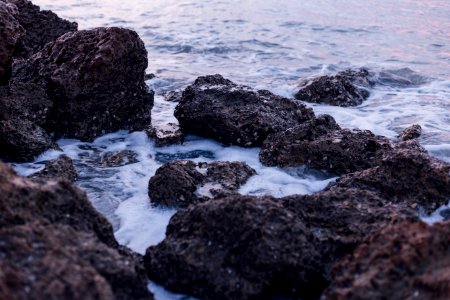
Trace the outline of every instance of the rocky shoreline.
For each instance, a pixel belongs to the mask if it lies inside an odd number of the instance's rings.
[[[146,287],[150,279],[173,291],[205,299],[270,299],[277,297],[312,299],[443,299],[450,294],[450,236],[450,220],[430,226],[420,221],[419,210],[431,213],[450,200],[450,164],[430,156],[417,140],[423,129],[414,123],[393,141],[366,130],[342,128],[330,115],[318,115],[302,101],[347,107],[360,104],[370,95],[373,74],[365,69],[344,71],[333,75],[303,80],[293,100],[235,83],[218,74],[199,77],[181,92],[168,93],[167,100],[177,103],[174,114],[180,125],[169,123],[165,128],[154,128],[150,122],[155,93],[146,86],[148,59],[144,44],[135,31],[116,27],[78,30],[76,23],[69,22],[24,0],[0,0],[0,184],[0,299],[154,299]],[[257,172],[243,162],[222,161],[208,163],[179,160],[163,164],[149,180],[148,195],[153,205],[179,209],[168,225],[165,239],[141,256],[116,241],[111,224],[94,208],[84,192],[76,186],[77,173],[70,158],[62,156],[28,178],[18,176],[8,163],[32,161],[46,150],[59,148],[55,141],[60,138],[74,138],[86,141],[121,129],[146,132],[158,147],[182,143],[185,135],[193,134],[229,145],[244,147],[260,147],[259,158],[263,165],[282,167],[305,166],[340,177],[319,193],[276,198],[269,196],[242,196],[237,189]],[[134,153],[123,151],[99,157],[98,166],[118,166],[136,162]],[[402,81],[391,74],[377,74],[385,79],[405,85],[416,83]]]

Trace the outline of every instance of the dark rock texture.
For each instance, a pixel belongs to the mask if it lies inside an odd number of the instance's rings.
[[[399,69],[391,70],[386,70],[382,71],[376,76],[376,80],[377,84],[385,85],[396,88],[405,88],[416,87],[424,84],[430,81],[430,78],[426,78],[426,77],[419,74],[408,68],[403,68]]]
[[[72,160],[68,157],[64,155],[54,160],[50,161],[45,165],[44,169],[40,171],[29,176],[29,178],[34,179],[65,179],[71,182],[75,181],[77,177],[77,173],[74,166]]]
[[[416,142],[413,140],[405,142],[399,144],[392,153],[387,154],[380,165],[363,171],[345,175],[332,184],[327,188],[332,189],[338,187],[355,188],[365,190],[369,190],[377,193],[382,197],[397,203],[405,202],[412,206],[422,205],[428,214],[442,205],[447,203],[450,198],[450,164],[439,160],[428,155],[424,149]]]
[[[340,72],[333,76],[328,76],[328,75],[310,79],[301,83],[300,90],[295,94],[295,98],[304,101],[318,103],[323,103],[331,105],[347,107],[348,106],[355,106],[360,104],[370,95],[367,88],[373,85],[373,83],[370,79],[370,73],[365,69],[361,69],[357,70],[348,70]]]
[[[334,119],[328,115],[323,115],[315,119],[282,132],[271,135],[264,143],[259,156],[262,163],[269,166],[296,166],[305,164],[311,167],[333,173],[342,174],[363,170],[380,164],[382,158],[385,153],[392,150],[389,140],[384,137],[375,135],[369,131],[342,129],[336,123]]]
[[[55,40],[62,35],[68,32],[76,31],[78,26],[77,23],[67,21],[60,18],[54,13],[50,11],[41,11],[39,7],[26,0],[2,0],[15,5],[16,5],[19,13],[18,18],[20,25],[24,28],[26,32],[24,37],[17,46],[15,50],[15,56],[26,58],[44,47],[44,45]]]
[[[333,270],[333,279],[331,285],[325,292],[321,299],[415,299],[433,300],[438,299],[448,299],[450,292],[450,222],[446,222],[430,226],[424,223],[417,223],[413,224],[406,222],[405,223],[388,227],[378,234],[373,235],[367,242],[359,246],[355,251],[340,262]]]
[[[30,121],[23,119],[12,119],[8,120],[0,120],[0,158],[12,161],[31,161],[43,152],[49,149],[58,149],[58,146],[53,141],[51,137],[40,127]]]
[[[269,134],[287,129],[314,118],[314,114],[311,109],[288,99],[277,96],[267,91],[255,91],[248,87],[236,84],[224,78],[220,75],[198,77],[193,85],[187,87],[184,91],[175,111],[175,116],[179,121],[183,132],[194,134],[218,140],[226,144],[232,144],[247,147],[260,146]]]
[[[100,167],[118,167],[138,162],[137,158],[138,154],[130,150],[122,150],[124,151],[114,152],[107,152],[102,155],[97,161],[90,161],[94,164]]]
[[[7,299],[116,299],[153,299],[152,295],[146,290],[146,279],[140,273],[133,256],[126,256],[98,241],[94,235],[84,232],[79,232],[66,225],[59,224],[47,225],[37,222],[27,224],[0,228],[0,299]]]
[[[255,197],[235,195],[191,206],[175,215],[168,225],[166,239],[158,245],[148,248],[144,259],[149,277],[175,291],[191,294],[204,299],[270,299],[275,295],[300,297],[304,299],[316,299],[327,285],[332,264],[345,255],[349,253],[372,232],[377,232],[383,226],[406,220],[414,221],[419,220],[413,211],[401,205],[392,205],[370,192],[354,190],[343,190],[320,193],[310,196],[293,196],[280,199],[269,197]]]
[[[405,129],[398,135],[398,139],[401,141],[405,141],[415,139],[421,136],[422,132],[422,130],[421,126],[417,124],[413,124]]]
[[[11,72],[11,67],[13,59],[13,55],[16,45],[20,39],[24,36],[25,32],[23,28],[20,24],[18,20],[18,16],[19,14],[16,6],[12,4],[0,1],[0,70],[0,85],[7,83]]]
[[[148,137],[154,139],[156,147],[161,147],[176,144],[182,144],[184,140],[184,136],[178,124],[170,123],[157,127],[151,126],[146,130]]]
[[[37,84],[45,91],[52,103],[42,127],[56,136],[72,137],[84,140],[91,140],[100,135],[121,129],[142,130],[150,124],[150,111],[153,104],[153,92],[150,92],[144,82],[144,76],[147,65],[147,53],[143,43],[135,32],[130,30],[117,28],[97,28],[95,29],[66,33],[55,41],[46,45],[43,49],[36,53],[27,60],[19,62],[14,65],[12,79],[13,83]]]
[[[206,201],[216,196],[233,193],[253,175],[257,173],[245,163],[239,162],[227,162],[195,163],[191,161],[183,160],[179,161],[171,162],[165,164],[159,168],[149,182],[149,196],[152,202],[161,205],[167,206],[184,207],[201,202]]]

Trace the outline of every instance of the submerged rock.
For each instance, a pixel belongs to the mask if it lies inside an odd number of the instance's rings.
[[[255,197],[235,195],[191,206],[175,215],[171,220],[167,229],[165,240],[158,245],[148,248],[144,259],[149,278],[175,291],[189,294],[205,299],[270,299],[274,296],[290,296],[311,299],[317,298],[327,285],[332,264],[345,255],[351,252],[371,232],[375,232],[387,224],[391,224],[406,220],[414,221],[419,219],[414,212],[400,205],[392,205],[370,192],[354,190],[340,190],[321,193],[309,196],[293,196],[280,199],[269,197]]]
[[[184,90],[182,97],[175,110],[175,116],[179,121],[183,132],[194,134],[218,140],[226,144],[232,144],[247,147],[261,146],[269,134],[287,129],[314,118],[313,110],[286,98],[277,96],[267,91],[256,91],[246,86],[236,84],[224,78],[220,75],[198,77],[195,82]]]
[[[421,126],[417,124],[413,124],[405,129],[398,135],[398,139],[401,141],[405,141],[415,139],[421,136],[422,132],[422,128]]]
[[[0,85],[7,83],[11,72],[11,68],[13,57],[14,50],[17,44],[24,35],[25,31],[18,21],[18,16],[19,14],[16,6],[10,3],[6,3],[2,1],[0,1],[0,72]]]
[[[262,163],[269,166],[296,166],[305,164],[313,168],[319,169],[338,174],[344,174],[363,170],[380,164],[383,156],[387,152],[392,150],[389,140],[384,137],[375,135],[369,131],[341,129],[332,117],[328,115],[323,115],[315,119],[282,132],[271,135],[264,143],[260,152],[259,156]]]
[[[348,106],[355,106],[361,104],[364,100],[368,98],[370,94],[367,88],[371,87],[373,83],[370,79],[370,73],[365,69],[362,68],[358,70],[348,70],[340,72],[333,76],[323,76],[304,81],[301,84],[300,90],[295,94],[295,98],[304,101],[318,103],[323,103],[331,105],[347,107]]]
[[[373,235],[368,241],[361,245],[351,254],[337,264],[333,271],[332,283],[325,292],[321,299],[429,299],[447,299],[450,294],[450,255],[449,251],[450,239],[450,222],[440,223],[430,226],[424,223],[418,223],[412,224],[407,222],[402,224],[387,227],[381,233]]]
[[[205,201],[216,196],[233,193],[253,175],[257,173],[253,169],[246,164],[241,162],[226,162],[196,163],[185,160],[170,162],[165,164],[157,170],[154,176],[150,179],[148,192],[151,201],[160,205],[180,207],[186,207],[190,205]]]
[[[44,169],[40,171],[29,176],[29,178],[34,179],[65,179],[71,182],[75,181],[77,177],[77,173],[71,159],[65,155],[62,156],[54,160],[50,161],[45,165]]]
[[[376,79],[378,84],[390,86],[390,87],[401,88],[417,87],[426,83],[429,82],[429,79],[419,74],[408,68],[403,68],[399,69],[391,70],[386,70],[382,71],[378,74]]]
[[[32,122],[25,119],[11,119],[9,120],[0,120],[0,158],[11,161],[32,161],[40,154],[45,151],[51,149],[58,149],[58,146],[53,141],[51,137],[40,127]]]
[[[52,42],[62,35],[68,32],[76,31],[78,26],[77,23],[68,21],[60,18],[54,13],[46,10],[41,11],[39,7],[26,0],[2,0],[15,5],[18,7],[18,20],[20,24],[25,30],[25,35],[23,39],[21,39],[15,50],[15,55],[21,57],[26,58],[44,47],[47,43]]]
[[[150,113],[153,103],[153,92],[150,92],[144,82],[144,76],[147,65],[147,54],[143,42],[133,30],[114,28],[99,28],[67,33],[47,45],[27,60],[16,63],[13,68],[12,81],[42,86],[52,103],[43,126],[48,132],[54,133],[56,137],[72,137],[84,140],[91,140],[100,135],[122,129],[141,130],[150,124]]]
[[[133,256],[128,256],[99,242],[95,236],[89,233],[76,231],[67,225],[57,224],[44,224],[37,222],[0,228],[0,299],[130,299],[154,299],[146,288],[147,281],[144,274],[139,274],[140,268]]]
[[[154,139],[156,147],[161,147],[176,144],[182,144],[184,140],[184,136],[178,124],[172,123],[168,123],[161,126],[156,127],[151,125],[146,131],[148,137]]]
[[[395,150],[385,156],[380,165],[366,170],[345,175],[329,186],[328,189],[332,189],[341,187],[368,190],[378,193],[381,197],[388,199],[396,203],[400,203],[404,202],[413,207],[420,205],[429,213],[433,211],[442,205],[446,204],[450,198],[450,164],[439,160],[428,155],[425,150],[416,142],[414,140],[403,142],[396,146]]]
[[[122,150],[124,151],[114,152],[107,152],[102,155],[97,161],[90,161],[94,164],[100,167],[119,167],[138,162],[137,153],[130,150]]]

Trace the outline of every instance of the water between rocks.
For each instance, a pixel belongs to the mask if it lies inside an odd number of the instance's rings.
[[[165,92],[183,88],[198,76],[218,73],[236,82],[260,89],[267,89],[278,95],[292,97],[300,79],[311,75],[330,74],[349,68],[366,67],[380,75],[369,99],[356,108],[343,108],[311,104],[317,114],[328,113],[343,127],[367,129],[393,139],[404,128],[414,123],[421,124],[424,133],[420,141],[432,155],[450,162],[450,8],[450,2],[445,0],[412,1],[406,0],[336,1],[332,0],[290,1],[213,0],[209,1],[177,0],[128,1],[108,0],[35,0],[34,3],[72,21],[78,21],[80,29],[104,26],[120,26],[136,30],[145,42],[149,57],[149,71],[157,77],[146,82],[156,91],[155,106],[152,112],[153,124],[177,121],[172,115],[176,103],[166,102],[161,95]],[[182,158],[196,161],[233,160],[246,162],[258,172],[239,190],[243,194],[280,196],[311,193],[322,190],[333,178],[306,168],[283,169],[264,167],[258,162],[258,148],[226,147],[214,141],[192,136],[188,137],[184,145],[159,148],[142,132],[131,133],[121,131],[101,137],[92,143],[86,143],[75,140],[60,140],[59,144],[65,153],[73,159],[79,175],[78,185],[85,190],[96,208],[112,222],[117,240],[142,254],[149,245],[156,244],[164,238],[166,224],[175,211],[151,207],[147,193],[148,180],[164,162]],[[128,150],[134,154],[119,167],[105,167],[98,163],[104,153]],[[34,163],[14,165],[20,174],[27,175],[41,169],[46,161],[60,156],[60,152],[50,151],[43,154]],[[188,298],[172,294],[153,284],[148,284],[158,300]],[[390,81],[379,72],[390,72],[411,83],[406,84]],[[433,222],[441,220],[440,212],[445,206],[430,216],[423,216],[424,221]]]

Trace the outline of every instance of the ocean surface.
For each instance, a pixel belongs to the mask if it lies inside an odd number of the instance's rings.
[[[149,61],[148,72],[157,75],[147,84],[156,91],[155,105],[152,114],[154,124],[177,121],[173,116],[174,104],[163,100],[162,94],[167,91],[182,89],[198,76],[219,73],[233,81],[259,89],[267,89],[278,95],[292,97],[301,79],[311,76],[334,73],[349,68],[366,67],[377,75],[377,85],[372,89],[370,98],[358,107],[344,108],[321,105],[311,105],[317,114],[327,113],[333,116],[342,127],[367,129],[393,139],[405,127],[418,122],[424,130],[420,141],[432,155],[450,162],[450,0],[365,0],[318,0],[290,1],[214,0],[207,1],[145,0],[34,0],[43,9],[50,9],[62,17],[78,23],[80,29],[107,26],[125,27],[137,31],[147,47]],[[264,167],[258,162],[258,148],[226,147],[217,142],[189,135],[184,145],[159,148],[142,132],[130,133],[122,131],[101,137],[92,143],[86,143],[75,140],[60,140],[59,144],[66,154],[73,159],[79,175],[78,185],[86,191],[95,207],[112,222],[118,241],[141,253],[164,238],[166,225],[175,211],[152,207],[147,194],[148,180],[164,162],[184,158],[196,161],[233,160],[246,162],[258,172],[240,190],[241,194],[283,196],[293,194],[306,194],[319,191],[334,179],[304,167],[284,169]],[[103,153],[131,150],[135,157],[122,166],[110,168],[99,166],[98,162]],[[20,174],[26,175],[41,169],[46,161],[59,156],[62,152],[50,151],[43,154],[34,163],[14,165]],[[190,299],[184,296],[173,294],[150,282],[149,287],[155,294],[157,300]],[[442,219],[437,211],[432,216],[422,216],[427,222],[436,222]],[[388,80],[385,73],[394,74],[404,82]]]

